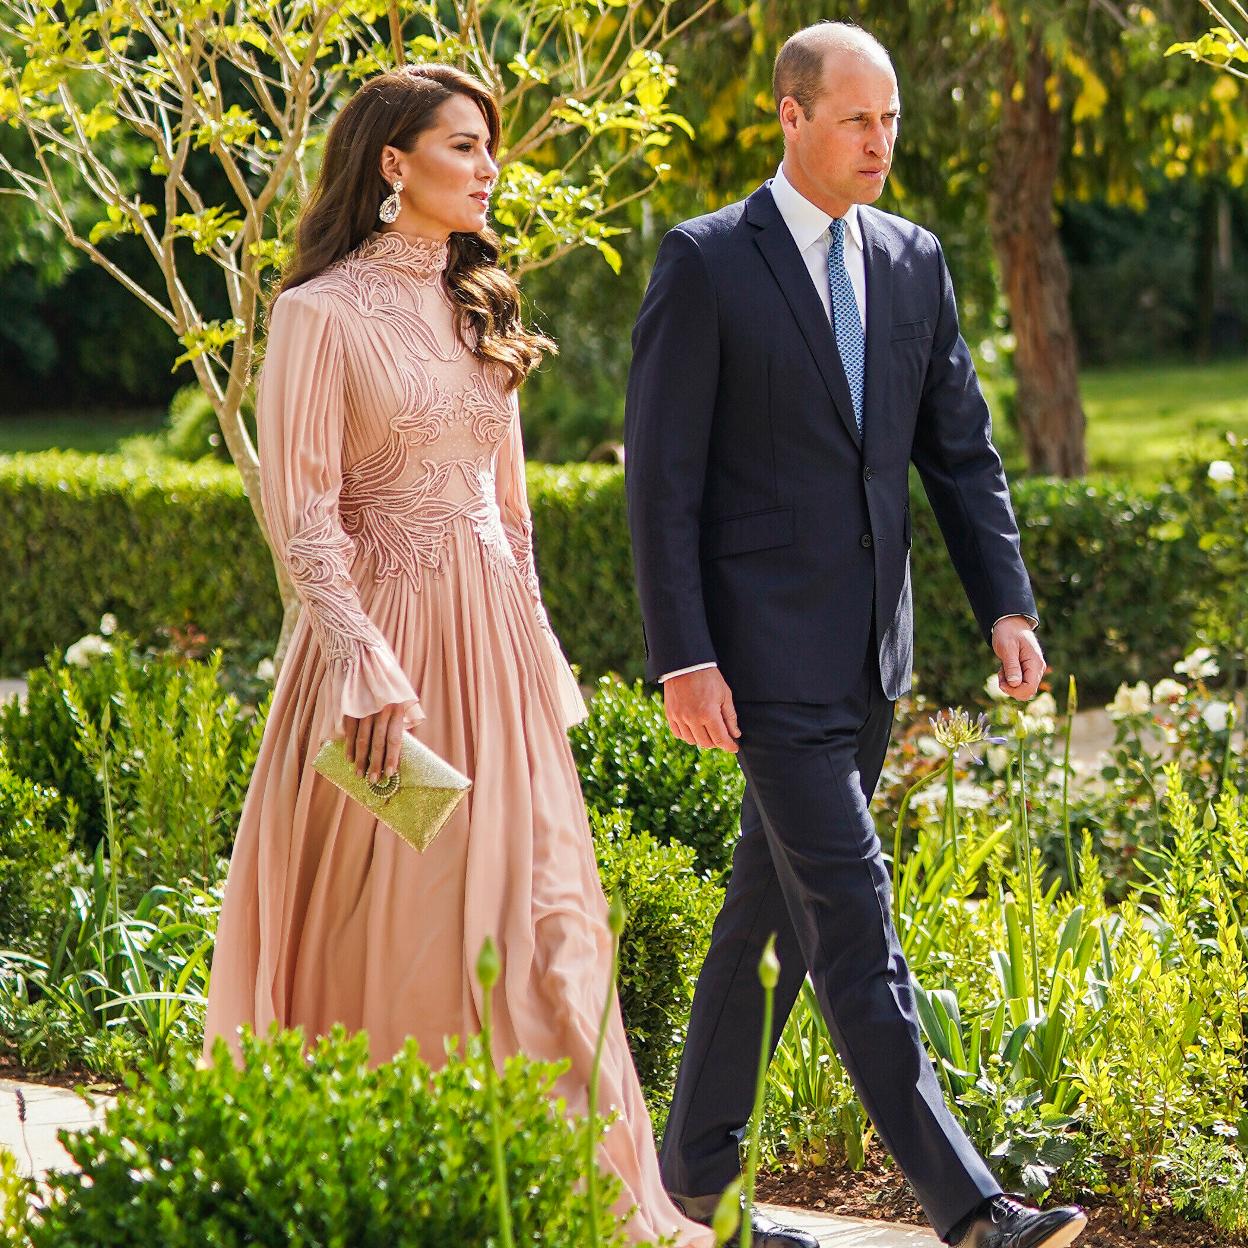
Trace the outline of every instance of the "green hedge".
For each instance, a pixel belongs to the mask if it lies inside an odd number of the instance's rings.
[[[0,671],[17,672],[92,630],[107,610],[142,638],[162,626],[195,624],[216,644],[276,637],[280,615],[270,561],[233,468],[225,464],[133,463],[119,457],[54,453],[0,457],[0,581],[7,591],[0,602]],[[1014,496],[1044,620],[1043,639],[1057,674],[1076,671],[1086,692],[1107,693],[1123,679],[1163,672],[1190,638],[1194,600],[1213,588],[1193,537],[1158,542],[1155,529],[1183,518],[1184,496],[1177,491],[1036,479],[1016,482]],[[597,465],[531,466],[528,474],[541,576],[551,617],[570,657],[589,676],[616,670],[628,679],[640,674],[641,642],[631,570],[621,469]],[[916,664],[924,691],[938,701],[963,700],[977,693],[992,663],[977,634],[921,491],[915,493]]]

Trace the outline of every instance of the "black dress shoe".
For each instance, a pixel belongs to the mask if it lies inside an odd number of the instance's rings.
[[[819,1248],[819,1241],[809,1233],[796,1228],[781,1226],[755,1207],[751,1216],[752,1240],[755,1248]],[[706,1225],[710,1225],[719,1202],[719,1196],[687,1197],[669,1193],[670,1198],[685,1215],[693,1221]]]
[[[954,1248],[1065,1248],[1074,1242],[1086,1227],[1087,1219],[1083,1210],[1075,1205],[1044,1211],[1034,1209],[1004,1195],[998,1195],[985,1203],[982,1211]]]

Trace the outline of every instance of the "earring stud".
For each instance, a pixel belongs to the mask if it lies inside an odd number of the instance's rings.
[[[401,180],[392,185],[391,194],[383,200],[378,212],[379,219],[386,224],[393,223],[399,214],[400,206],[400,200],[399,195],[403,188],[403,184]]]

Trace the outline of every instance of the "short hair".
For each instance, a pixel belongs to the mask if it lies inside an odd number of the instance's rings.
[[[824,86],[824,70],[827,54],[834,50],[851,52],[865,59],[882,60],[892,67],[891,58],[885,46],[871,34],[852,22],[824,20],[795,32],[784,44],[777,55],[773,72],[773,93],[777,113],[783,99],[790,96],[796,100],[808,121]]]

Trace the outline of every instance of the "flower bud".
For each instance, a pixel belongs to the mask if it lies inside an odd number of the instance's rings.
[[[765,990],[772,990],[777,986],[780,969],[780,964],[775,952],[776,935],[774,931],[769,937],[760,960],[758,970],[760,982]]]
[[[487,935],[482,945],[477,962],[476,970],[478,979],[485,992],[490,992],[498,980],[501,970],[501,960],[496,946],[492,937]]]
[[[622,898],[616,893],[611,901],[608,913],[608,923],[612,936],[616,938],[620,937],[624,929],[627,917],[627,912]]]
[[[739,1176],[725,1188],[717,1205],[711,1224],[717,1244],[726,1244],[735,1236],[740,1224],[740,1200],[742,1185],[742,1180]]]

